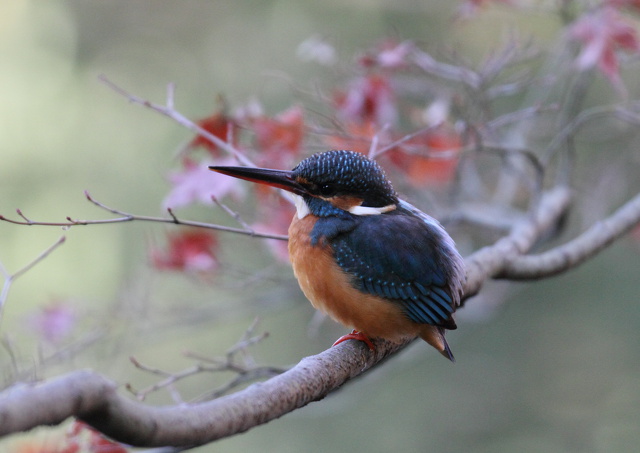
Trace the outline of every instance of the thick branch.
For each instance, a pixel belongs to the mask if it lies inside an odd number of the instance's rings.
[[[522,221],[513,228],[510,234],[502,238],[492,245],[482,248],[471,255],[466,259],[467,279],[464,289],[464,295],[465,299],[477,294],[484,282],[501,274],[516,258],[520,258],[529,251],[545,232],[556,224],[569,205],[570,201],[570,191],[567,187],[559,186],[543,194],[536,210],[528,219]]]
[[[511,262],[497,277],[511,280],[538,279],[555,275],[581,264],[630,230],[640,222],[640,193],[609,217],[601,222],[596,223],[579,236],[563,245],[552,249],[544,253],[536,255],[521,256]]]
[[[355,342],[345,342],[318,355],[305,358],[294,368],[263,383],[255,384],[240,392],[205,403],[190,405],[151,407],[130,400],[116,393],[117,385],[101,375],[88,371],[79,371],[39,384],[17,384],[0,395],[0,435],[26,430],[41,425],[57,424],[72,416],[76,416],[112,438],[135,446],[187,446],[200,445],[224,437],[243,432],[253,427],[267,422],[322,398],[348,381],[376,365],[386,357],[404,346],[376,340],[377,351],[373,355],[365,346]]]

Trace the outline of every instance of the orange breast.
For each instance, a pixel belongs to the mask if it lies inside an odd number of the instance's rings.
[[[414,323],[407,318],[397,304],[383,298],[361,292],[353,286],[347,274],[336,264],[330,246],[320,244],[316,246],[311,246],[309,234],[315,224],[316,216],[308,215],[301,219],[295,217],[289,229],[289,250],[294,272],[302,290],[314,307],[326,313],[335,320],[348,327],[356,329],[371,337],[379,337],[394,341],[409,337],[421,336],[433,327]]]

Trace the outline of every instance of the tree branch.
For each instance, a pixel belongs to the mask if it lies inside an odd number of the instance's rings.
[[[638,194],[608,218],[593,225],[579,236],[563,245],[537,255],[519,256],[506,266],[497,278],[516,280],[538,279],[556,275],[580,264],[602,250],[614,241],[629,231],[640,222],[640,194]]]
[[[317,355],[305,358],[294,368],[265,382],[253,385],[242,391],[209,402],[192,405],[150,407],[130,400],[117,393],[117,384],[98,374],[88,371],[78,371],[38,384],[17,384],[0,395],[0,436],[42,425],[58,424],[71,416],[78,417],[103,433],[119,441],[136,446],[191,446],[204,444],[220,438],[243,432],[253,427],[267,422],[322,398],[351,379],[370,369],[403,346],[376,339],[377,352],[372,353],[364,346],[356,342],[346,342]]]
[[[515,225],[510,233],[493,244],[478,250],[466,259],[467,279],[464,289],[464,298],[466,299],[478,293],[484,282],[499,275],[517,258],[528,252],[542,235],[557,223],[568,207],[571,199],[569,188],[562,186],[558,186],[542,194],[536,210],[530,217]]]
[[[415,49],[412,55],[413,62],[421,69],[427,73],[445,79],[463,83],[475,90],[479,89],[482,83],[482,79],[479,74],[465,67],[452,65],[440,62],[436,60],[426,52]]]
[[[376,349],[373,353],[365,346],[357,342],[348,341],[314,356],[304,358],[295,366],[282,374],[233,394],[204,403],[153,408],[130,400],[117,393],[117,384],[100,375],[89,371],[78,371],[38,384],[17,384],[0,394],[0,435],[26,430],[40,425],[60,423],[70,416],[75,416],[107,435],[119,441],[136,446],[194,446],[239,433],[279,417],[324,397],[350,380],[364,373],[407,345],[413,340],[398,344],[374,338]],[[511,233],[497,242],[474,253],[467,260],[468,271],[465,298],[477,293],[484,281],[498,274],[518,256],[527,251],[547,230],[555,224],[568,207],[570,198],[568,188],[560,187],[543,193],[536,210],[528,219],[514,227]]]
[[[0,262],[0,273],[4,278],[4,283],[1,291],[0,292],[0,322],[2,321],[4,308],[8,295],[10,289],[14,281],[19,277],[28,271],[52,253],[57,248],[65,242],[66,238],[65,236],[61,236],[58,240],[46,249],[38,256],[33,260],[22,268],[12,274],[11,275]],[[19,210],[18,212],[22,217],[22,214]],[[2,216],[0,216],[0,220],[2,220]]]
[[[17,210],[18,215],[24,220],[16,220],[0,215],[0,221],[21,225],[30,226],[50,226],[71,227],[81,225],[90,225],[120,223],[134,221],[140,221],[162,223],[166,223],[210,229],[246,235],[259,238],[283,240],[288,240],[288,236],[268,233],[259,233],[249,228],[234,228],[221,225],[195,221],[185,220],[179,219],[171,209],[167,210],[170,217],[158,217],[138,215],[125,212],[108,206],[92,198],[89,193],[85,191],[85,195],[88,201],[102,209],[121,217],[109,219],[98,219],[88,220],[74,219],[67,217],[67,222],[57,222],[35,221],[28,218],[19,210]]]
[[[118,94],[124,97],[130,102],[146,107],[169,118],[184,127],[203,137],[236,158],[241,163],[246,166],[255,167],[256,165],[242,152],[233,146],[228,142],[221,139],[187,118],[174,108],[174,97],[175,85],[169,84],[167,88],[167,94],[166,105],[160,105],[134,95],[111,81],[105,75],[101,75],[97,78],[108,87]]]

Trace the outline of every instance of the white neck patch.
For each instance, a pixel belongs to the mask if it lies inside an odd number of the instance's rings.
[[[395,204],[385,206],[381,207],[367,207],[358,205],[350,208],[347,210],[352,214],[361,216],[374,215],[378,215],[397,209]]]
[[[293,198],[297,213],[298,219],[302,219],[310,214],[310,210],[308,206],[303,197],[296,194],[290,193]]]
[[[383,214],[386,212],[392,211],[398,207],[394,204],[389,204],[389,205],[376,208],[369,206],[353,206],[348,209],[349,212],[354,215],[378,215]],[[293,193],[289,193],[296,207],[296,214],[300,220],[312,213],[306,201],[299,195]]]
[[[383,206],[384,207],[369,207],[357,205],[350,208],[348,210],[351,214],[360,216],[379,215],[396,209],[398,207],[394,204]],[[290,193],[294,201],[295,206],[298,219],[302,219],[310,214],[310,210],[306,202],[302,196]]]

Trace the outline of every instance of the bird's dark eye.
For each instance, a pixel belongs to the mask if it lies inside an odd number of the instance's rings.
[[[329,197],[330,196],[335,195],[335,189],[330,185],[325,184],[323,185],[318,186],[317,190],[318,194],[325,197]]]

